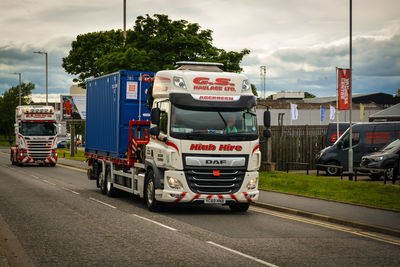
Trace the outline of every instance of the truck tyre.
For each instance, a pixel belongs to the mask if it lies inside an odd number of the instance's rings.
[[[102,194],[106,194],[106,185],[105,174],[106,170],[102,171],[99,175],[98,179],[98,183],[100,190]]]
[[[147,206],[150,211],[160,211],[163,207],[163,203],[160,202],[155,199],[155,188],[154,177],[154,173],[151,169],[148,174],[146,180],[144,192],[145,201]]]
[[[116,196],[115,195],[115,190],[117,189],[114,189],[111,179],[111,171],[109,167],[106,167],[105,182],[106,186],[106,192],[107,196],[112,197]]]
[[[250,205],[250,203],[232,203],[234,204],[230,204],[229,206],[232,212],[246,212],[248,209]]]
[[[328,167],[327,166],[326,171],[327,176],[339,176],[340,174],[340,169],[338,168],[332,167]],[[326,164],[328,165],[333,165],[340,166],[337,162],[333,161],[331,161]]]
[[[12,164],[12,165],[16,165],[16,162],[14,160],[14,154],[12,150],[11,151],[10,156],[10,160]]]

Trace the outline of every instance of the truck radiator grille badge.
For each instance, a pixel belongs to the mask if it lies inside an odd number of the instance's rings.
[[[190,169],[185,171],[186,178],[189,186],[192,191],[196,193],[203,194],[229,194],[236,193],[240,188],[243,182],[245,174],[245,170],[237,170],[219,169],[219,175],[215,177],[215,171],[208,169]]]
[[[27,140],[28,149],[28,153],[29,157],[35,160],[43,160],[49,157],[51,152],[51,142],[53,141],[43,140],[39,140],[41,141],[35,140]]]

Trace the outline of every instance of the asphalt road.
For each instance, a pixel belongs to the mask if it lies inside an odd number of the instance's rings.
[[[166,211],[159,213],[149,212],[142,201],[126,194],[121,194],[116,198],[109,198],[101,194],[93,181],[88,181],[85,173],[80,170],[64,166],[50,167],[17,167],[10,164],[8,155],[0,152],[0,253],[1,259],[8,258],[8,265],[67,266],[211,266],[267,265],[272,266],[400,266],[400,241],[383,237],[360,235],[358,229],[352,229],[252,207],[247,213],[235,214],[230,213],[229,208],[220,206],[170,206]]]

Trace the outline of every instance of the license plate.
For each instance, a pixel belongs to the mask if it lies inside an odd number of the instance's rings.
[[[224,204],[226,203],[225,199],[205,199],[204,202],[206,204]]]

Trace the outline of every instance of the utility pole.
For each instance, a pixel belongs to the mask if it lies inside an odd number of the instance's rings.
[[[263,88],[264,100],[266,97],[266,87],[265,89],[266,85],[265,87],[266,77],[266,66],[260,66],[260,76],[263,84]]]
[[[350,95],[350,106],[349,113],[350,111],[349,118],[350,127],[349,134],[349,153],[348,157],[349,161],[349,176],[352,181],[353,165],[353,154],[352,141],[353,137],[352,132],[352,0],[350,0],[350,38],[349,43],[350,41],[349,50],[350,48],[349,54],[350,76],[350,80],[349,84],[350,88],[349,87]]]
[[[126,33],[126,0],[123,0],[123,35],[124,39],[123,44],[125,47],[126,43],[126,36],[127,38]]]

